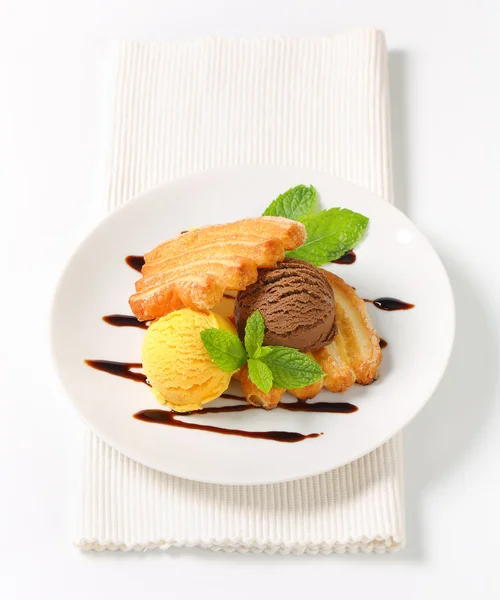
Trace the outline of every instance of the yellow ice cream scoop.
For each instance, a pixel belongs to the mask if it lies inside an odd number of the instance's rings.
[[[186,412],[200,409],[203,404],[220,396],[228,387],[232,374],[222,371],[213,361],[202,343],[200,332],[210,328],[224,329],[236,333],[235,329],[228,319],[209,311],[201,312],[190,309],[182,309],[171,313],[153,322],[147,330],[142,347],[142,362],[144,371],[158,400],[178,412]]]

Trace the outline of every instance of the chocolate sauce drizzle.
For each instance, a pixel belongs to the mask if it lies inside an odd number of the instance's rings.
[[[241,412],[249,410],[259,410],[260,408],[247,403],[244,397],[231,394],[223,393],[222,398],[241,401],[246,403],[236,405],[217,407],[206,407],[200,410],[186,413],[179,413],[158,409],[149,409],[140,411],[132,416],[139,420],[188,429],[195,429],[229,435],[292,443],[302,441],[306,439],[320,437],[321,433],[301,434],[297,432],[277,431],[256,432],[223,428],[209,425],[190,423],[177,420],[176,417],[188,417],[193,415],[218,414],[222,413]],[[142,363],[131,363],[101,360],[85,360],[86,365],[103,372],[149,385],[146,375],[130,370],[142,368]],[[357,406],[347,403],[336,403],[320,402],[309,404],[303,401],[297,401],[290,403],[281,403],[276,407],[280,409],[297,412],[313,412],[349,414],[358,410]]]
[[[204,425],[178,420],[179,414],[169,411],[158,409],[150,409],[137,412],[133,415],[136,419],[147,422],[172,426],[182,428],[199,430],[222,434],[249,438],[270,440],[280,442],[293,443],[302,441],[309,438],[316,438],[323,434],[318,433],[304,434],[295,432],[281,431],[249,431],[237,429],[229,429],[216,426]],[[242,409],[248,409],[244,405]]]
[[[148,323],[139,321],[136,317],[132,315],[113,314],[101,317],[103,321],[108,324],[117,327],[134,327],[144,329],[148,329]]]
[[[85,360],[84,362],[90,367],[106,373],[149,385],[145,374],[132,371],[131,369],[138,369],[142,368],[142,363],[112,361],[106,360]]]
[[[387,311],[408,310],[413,308],[416,306],[414,304],[408,303],[395,298],[389,297],[381,297],[373,300],[369,299],[363,299],[366,303],[371,303],[379,309],[382,310]]]
[[[332,260],[331,263],[348,265],[353,264],[356,260],[356,254],[351,250],[349,250],[343,255],[337,259],[336,260]]]
[[[316,402],[308,405],[306,401],[298,401],[290,403],[280,403],[277,408],[284,410],[295,412],[318,412],[325,413],[348,414],[358,411],[358,407],[352,404],[345,402]]]
[[[125,258],[125,260],[126,264],[132,268],[140,273],[143,265],[145,264],[145,260],[143,256],[134,255],[130,255]]]
[[[388,342],[385,340],[381,338],[380,337],[379,342],[380,348],[383,349],[387,347],[388,346]]]
[[[344,402],[317,402],[309,404],[305,401],[296,401],[289,403],[281,403],[277,405],[277,409],[285,410],[295,412],[317,412],[326,413],[349,414],[357,411],[358,409],[355,405]],[[222,394],[221,398],[228,398],[245,402],[245,404],[217,407],[206,407],[198,411],[194,411],[189,413],[181,413],[184,415],[198,415],[219,413],[240,412],[248,410],[263,410],[261,408],[248,403],[244,397],[228,394]]]
[[[259,410],[259,407],[246,403],[231,406],[213,407],[207,407],[197,411],[186,413],[177,413],[160,409],[144,410],[134,414],[135,418],[143,421],[184,428],[195,429],[229,435],[291,443],[302,441],[306,439],[320,437],[321,433],[302,434],[297,432],[279,431],[251,431],[223,428],[215,426],[196,424],[177,420],[177,418],[210,414],[241,412],[249,410]],[[300,401],[289,403],[280,403],[276,408],[289,411],[300,412],[342,413],[347,414],[358,410],[357,406],[347,403],[337,403],[319,402],[311,404]],[[245,401],[245,398],[229,394],[222,394],[222,397]]]

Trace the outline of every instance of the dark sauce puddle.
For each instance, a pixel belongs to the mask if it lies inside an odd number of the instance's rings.
[[[349,251],[339,258],[335,260],[332,260],[331,263],[340,264],[344,264],[348,265],[353,264],[356,260],[356,254],[351,250],[349,250]]]
[[[371,303],[375,306],[381,310],[387,311],[408,310],[414,308],[415,306],[414,304],[408,303],[395,298],[389,297],[381,297],[373,300],[369,299],[363,299],[366,303]]]
[[[143,265],[145,264],[145,261],[143,256],[134,255],[130,255],[126,257],[125,261],[127,264],[129,266],[140,273]]]
[[[111,315],[103,316],[102,319],[107,324],[117,327],[134,327],[144,329],[148,329],[148,323],[139,321],[136,317],[132,315],[113,314]]]

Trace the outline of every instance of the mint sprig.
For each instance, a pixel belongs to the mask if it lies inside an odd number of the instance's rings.
[[[262,391],[267,394],[273,386],[273,375],[270,369],[262,360],[249,358],[248,361],[248,374],[251,381]]]
[[[299,185],[290,189],[276,198],[263,213],[263,216],[282,216],[294,220],[298,220],[311,213],[315,206],[317,199],[317,194],[316,190],[312,185],[308,187],[304,185]]]
[[[305,354],[296,349],[285,347],[277,346],[272,348],[271,352],[261,359],[264,364],[267,365],[272,373],[274,386],[287,389],[304,387],[315,383],[324,377],[324,373],[318,363]]]
[[[216,329],[208,329],[200,332],[201,338],[205,348],[218,367],[225,372],[234,372],[247,362],[249,378],[259,390],[267,394],[272,387],[287,389],[304,387],[320,380],[324,374],[319,364],[308,356],[293,348],[277,346],[262,346],[265,330],[264,319],[259,311],[255,311],[246,322],[244,341],[244,347],[238,336],[226,330]]]
[[[265,325],[263,317],[259,311],[255,311],[248,319],[245,328],[244,342],[246,350],[250,358],[258,358],[257,354],[261,347],[263,342],[265,331]]]
[[[287,252],[287,257],[297,258],[310,262],[316,266],[320,266],[339,258],[354,247],[362,239],[370,219],[360,214],[344,208],[333,208],[328,210],[324,210],[316,214],[306,216],[301,219],[306,228],[307,234],[307,240],[302,246],[295,250]]]
[[[268,354],[272,352],[273,347],[269,346],[264,346],[266,347],[262,347],[257,350],[254,356],[254,358],[262,359],[264,357]]]
[[[265,215],[278,216],[300,221],[306,226],[307,239],[304,245],[295,250],[288,252],[286,256],[307,261],[317,266],[336,260],[354,247],[362,239],[370,219],[360,214],[344,208],[334,208],[313,214],[317,199],[317,193],[313,186],[298,185],[277,197],[262,214]]]
[[[205,348],[219,368],[225,372],[233,372],[243,366],[247,360],[247,353],[240,340],[236,335],[229,331],[215,328],[200,331],[202,341]]]

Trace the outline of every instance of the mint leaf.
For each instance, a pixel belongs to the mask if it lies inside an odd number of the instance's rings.
[[[203,344],[210,356],[220,369],[226,372],[231,372],[235,371],[243,365],[247,359],[247,354],[238,336],[226,330],[214,328],[201,331],[200,334]]]
[[[327,209],[316,214],[306,216],[301,219],[307,230],[307,242],[297,249],[286,253],[288,257],[300,259],[310,262],[317,267],[337,259],[355,246],[361,239],[366,229],[369,219],[348,209],[338,208]]]
[[[263,392],[267,394],[273,385],[273,378],[272,373],[268,366],[260,360],[250,358],[248,361],[248,372],[250,380]]]
[[[286,389],[297,388],[303,387],[314,383],[323,378],[324,374],[319,364],[308,356],[295,349],[279,346],[275,346],[270,353],[260,359],[264,363],[268,366],[271,371],[273,380],[273,386]]]
[[[256,358],[256,354],[262,345],[264,337],[265,329],[264,319],[259,311],[255,311],[248,319],[245,328],[244,344],[247,352],[250,358]]]
[[[264,212],[262,216],[277,216],[284,217],[295,220],[299,220],[302,217],[311,213],[317,201],[317,192],[313,186],[308,187],[304,185],[298,185],[277,197]]]
[[[272,352],[273,348],[274,347],[268,346],[264,347],[260,347],[255,353],[253,358],[260,359],[265,356]]]

